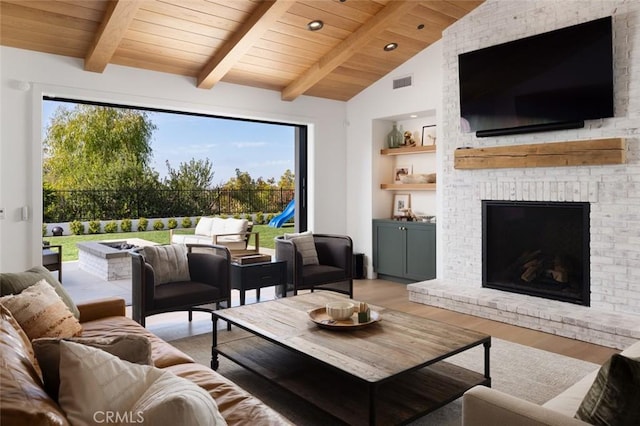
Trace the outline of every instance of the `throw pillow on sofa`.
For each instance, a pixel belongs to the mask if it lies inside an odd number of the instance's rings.
[[[303,265],[318,265],[319,262],[312,232],[310,231],[304,231],[306,232],[296,233],[284,234],[284,240],[294,240],[297,249],[302,255],[303,261]]]
[[[129,423],[197,425],[201,424],[214,425],[222,425],[226,424],[220,413],[214,400],[206,391],[188,380],[154,367],[129,363],[101,350],[76,343],[62,340],[60,344],[60,386],[59,403],[72,424],[92,424],[101,420],[94,417],[98,413],[117,413],[128,418],[122,420]]]
[[[187,255],[188,251],[186,245],[182,244],[172,244],[160,246],[150,246],[144,247],[142,251],[145,259],[153,268],[154,272],[155,284],[157,285],[171,282],[190,281],[190,275]]]
[[[40,425],[44,424],[64,426],[69,424],[64,414],[57,404],[48,395],[43,388],[41,378],[36,368],[30,341],[7,309],[0,305],[0,424],[4,426],[13,425]]]
[[[631,426],[640,425],[640,359],[629,358],[619,354],[614,354],[600,369],[597,376],[578,409],[575,417],[593,425],[608,425]]]
[[[135,364],[148,365],[153,365],[151,354],[151,343],[145,336],[139,335],[124,335],[111,338],[73,338],[64,340],[82,344],[99,349],[118,357],[118,358]],[[45,391],[57,402],[60,383],[59,369],[60,361],[60,339],[48,338],[41,338],[33,340],[32,344],[35,355],[42,371],[42,375]]]
[[[0,296],[4,296],[12,294],[17,294],[43,279],[44,279],[54,288],[56,292],[68,307],[75,317],[79,319],[80,315],[77,307],[70,296],[59,282],[51,274],[47,269],[42,266],[37,266],[23,272],[17,273],[0,273]]]
[[[79,336],[82,331],[82,326],[48,282],[44,279],[17,294],[0,297],[0,303],[7,308],[30,339],[36,339],[42,337],[52,337],[61,338]]]

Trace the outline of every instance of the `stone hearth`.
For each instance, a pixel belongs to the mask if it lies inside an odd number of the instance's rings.
[[[515,294],[502,291],[484,288],[456,287],[441,280],[431,280],[408,285],[409,300],[493,320],[507,323],[614,348],[623,349],[640,339],[640,323],[637,315],[603,311],[588,307],[531,296]]]

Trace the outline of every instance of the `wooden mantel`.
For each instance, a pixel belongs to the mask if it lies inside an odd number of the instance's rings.
[[[626,160],[626,143],[624,138],[607,138],[590,140],[536,144],[475,148],[458,148],[454,153],[454,169],[511,168],[542,167],[593,165],[616,164],[623,164]]]

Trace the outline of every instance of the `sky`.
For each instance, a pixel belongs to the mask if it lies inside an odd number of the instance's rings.
[[[289,168],[293,173],[295,164],[294,141],[294,128],[289,126],[177,114],[158,112],[148,112],[150,119],[157,127],[153,134],[151,142],[152,152],[152,167],[163,179],[167,173],[166,160],[169,160],[171,167],[177,170],[180,163],[188,163],[191,159],[200,160],[209,159],[212,164],[214,186],[225,182],[236,175],[235,168],[248,173],[254,179],[261,177],[265,180],[273,177],[277,182],[282,174]],[[43,105],[43,136],[57,107],[73,108],[73,103],[44,100]]]

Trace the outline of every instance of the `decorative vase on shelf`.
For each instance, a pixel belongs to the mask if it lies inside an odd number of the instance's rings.
[[[391,131],[388,133],[387,138],[387,146],[390,148],[398,148],[402,144],[404,136],[403,136],[402,132],[399,131],[397,127],[397,123],[393,121],[393,126]]]

